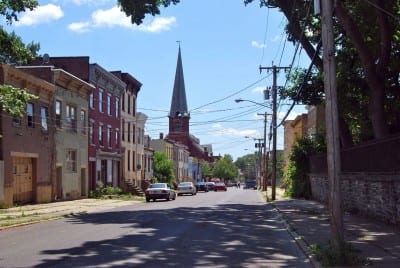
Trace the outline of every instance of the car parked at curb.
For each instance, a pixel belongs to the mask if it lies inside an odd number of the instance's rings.
[[[181,195],[187,194],[196,195],[197,191],[196,188],[192,182],[182,182],[177,185],[178,196]]]
[[[206,182],[206,184],[208,188],[209,191],[213,191],[214,190],[215,182]]]
[[[197,191],[199,192],[200,191],[208,192],[209,190],[207,185],[206,182],[197,182],[195,186]]]
[[[155,184],[150,184],[150,186],[145,190],[145,194],[146,202],[148,202],[151,200],[155,201],[158,199],[166,199],[167,201],[176,199],[176,194],[175,190],[171,189],[169,185],[166,183],[153,183]]]

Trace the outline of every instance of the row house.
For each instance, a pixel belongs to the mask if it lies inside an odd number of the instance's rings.
[[[120,139],[121,116],[120,113],[120,99],[125,89],[126,84],[115,76],[97,64],[90,64],[90,82],[95,87],[93,92],[89,98],[89,128],[90,132],[89,141],[89,160],[91,185],[92,189],[96,189],[96,184],[100,181],[105,185],[109,185],[116,187],[120,187],[120,174],[122,158],[122,153]]]
[[[137,158],[136,131],[137,131],[136,120],[136,105],[137,95],[142,85],[142,84],[131,75],[120,71],[111,72],[126,84],[126,86],[121,97],[121,136],[122,172],[121,176],[124,182],[129,185],[137,186]]]
[[[88,111],[88,98],[94,87],[62,69],[58,69],[53,66],[45,65],[47,66],[25,66],[17,67],[21,70],[54,84],[55,88],[52,111],[54,127],[55,131],[54,135],[55,155],[55,166],[54,199],[74,199],[88,195]]]
[[[146,115],[136,112],[136,106],[137,96],[142,84],[131,75],[120,71],[109,72],[99,65],[89,63],[89,57],[48,57],[46,63],[65,70],[69,72],[92,85],[93,89],[88,98],[88,168],[89,190],[96,189],[98,182],[120,188],[126,181],[139,186],[144,173],[141,167],[144,159],[144,126],[147,119]],[[44,59],[37,59],[38,63]]]
[[[126,86],[126,84],[111,73],[106,70],[98,64],[89,62],[89,57],[85,56],[77,57],[56,57],[38,58],[30,64],[35,65],[50,65],[68,72],[93,86],[92,92],[87,99],[88,103],[88,165],[88,190],[95,190],[99,182],[115,187],[119,186],[120,180],[122,154],[120,140],[121,131],[120,98]]]
[[[173,161],[174,161],[174,141],[166,139],[164,139],[163,133],[160,133],[159,139],[152,139],[150,142],[150,147],[154,149],[154,151],[162,152],[166,154],[167,158]]]
[[[143,167],[144,172],[144,176],[143,176],[145,181],[150,181],[154,176],[153,168],[154,158],[154,150],[155,149],[151,148],[151,137],[150,139],[149,135],[145,135],[144,138],[144,160],[143,164],[144,168]],[[142,187],[143,189],[143,184]]]
[[[196,182],[198,182],[203,181],[202,176],[202,169],[200,160],[198,158],[192,157],[189,156],[188,161],[188,171],[189,177],[190,177]]]
[[[188,168],[189,154],[188,147],[178,142],[175,142],[174,147],[174,164],[175,178],[178,183],[184,181],[188,181],[189,177]]]
[[[30,100],[27,106],[25,115],[21,118],[15,118],[1,110],[0,125],[0,202],[8,205],[12,205],[16,203],[28,203],[33,202],[40,203],[52,201],[54,185],[54,172],[55,154],[54,133],[55,129],[54,125],[54,121],[51,115],[53,110],[55,85],[44,80],[37,78],[9,65],[2,64],[0,67],[0,84],[24,89],[28,92],[37,96],[39,98]]]

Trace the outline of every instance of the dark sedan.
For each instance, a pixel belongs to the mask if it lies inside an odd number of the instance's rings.
[[[207,192],[209,191],[208,184],[207,186],[206,182],[197,182],[195,186],[196,186],[197,191],[202,191]]]
[[[176,199],[176,192],[172,189],[171,189],[167,183],[155,183],[150,185],[148,189],[147,188],[145,192],[146,202],[148,202],[151,200],[155,201],[157,199],[166,199],[167,201]]]

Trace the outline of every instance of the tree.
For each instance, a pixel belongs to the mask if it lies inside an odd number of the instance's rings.
[[[236,166],[233,162],[232,156],[228,155],[224,155],[224,157],[218,160],[215,165],[213,169],[213,176],[216,177],[221,178],[227,181],[227,180],[231,180],[237,177],[238,175],[238,170]]]
[[[25,45],[20,38],[13,32],[10,34],[5,31],[3,27],[0,26],[0,64],[4,63],[9,64],[24,64],[35,57],[41,46],[37,43],[32,43]],[[25,111],[27,102],[35,96],[24,90],[7,85],[0,85],[0,104],[2,109],[12,115],[12,116],[21,117]],[[12,24],[12,22],[18,20],[18,13],[26,11],[27,9],[31,10],[37,6],[38,2],[35,0],[23,0],[19,1],[5,0],[0,2],[0,14],[5,16],[7,24]]]
[[[204,160],[199,160],[202,162],[200,162],[202,170],[202,178],[204,179],[212,177],[213,171],[212,167],[209,163]]]
[[[245,178],[250,178],[255,179],[260,173],[257,174],[256,170],[262,171],[260,169],[262,166],[262,156],[258,156],[257,154],[248,154],[246,155],[238,158],[235,162],[236,167],[242,172]]]
[[[167,155],[163,152],[155,152],[154,157],[154,174],[158,181],[167,183],[171,186],[175,179],[174,170],[174,165],[172,160],[168,159]]]
[[[160,14],[160,10],[159,7],[162,6],[166,7],[172,4],[176,4],[180,2],[180,0],[134,0],[136,1],[128,0],[118,0],[118,4],[123,12],[125,12],[127,16],[131,16],[131,22],[134,24],[140,25],[145,17],[146,14],[150,14],[153,16]]]

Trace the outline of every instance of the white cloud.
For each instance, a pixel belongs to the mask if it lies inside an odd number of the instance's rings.
[[[84,22],[80,23],[70,23],[72,24],[68,25],[68,29],[75,32],[81,33],[88,32],[90,31],[89,26],[90,26],[88,22]]]
[[[33,10],[32,11],[28,11],[22,15],[20,19],[14,24],[17,26],[29,26],[41,24],[45,23],[49,23],[53,21],[57,20],[64,16],[64,14],[61,8],[60,7],[53,4],[46,4],[48,5],[39,6]]]
[[[258,86],[252,89],[253,94],[254,93],[260,93],[264,94],[263,93],[266,88],[265,86]]]
[[[208,134],[212,136],[216,136],[233,137],[237,137],[254,136],[258,136],[259,134],[258,130],[252,129],[237,129],[229,127],[230,128],[225,128],[220,124],[213,124],[212,129]]]
[[[107,10],[98,10],[92,13],[91,20],[84,22],[79,22],[71,23],[68,27],[70,30],[78,32],[87,32],[95,28],[107,27],[111,28],[115,27],[119,27],[146,32],[156,33],[169,30],[176,24],[176,17],[159,17],[155,18],[149,23],[144,23],[139,26],[132,24],[130,18],[116,6],[112,8]]]
[[[252,41],[251,44],[253,47],[260,48],[264,48],[267,46],[264,44],[262,44],[256,41]]]

